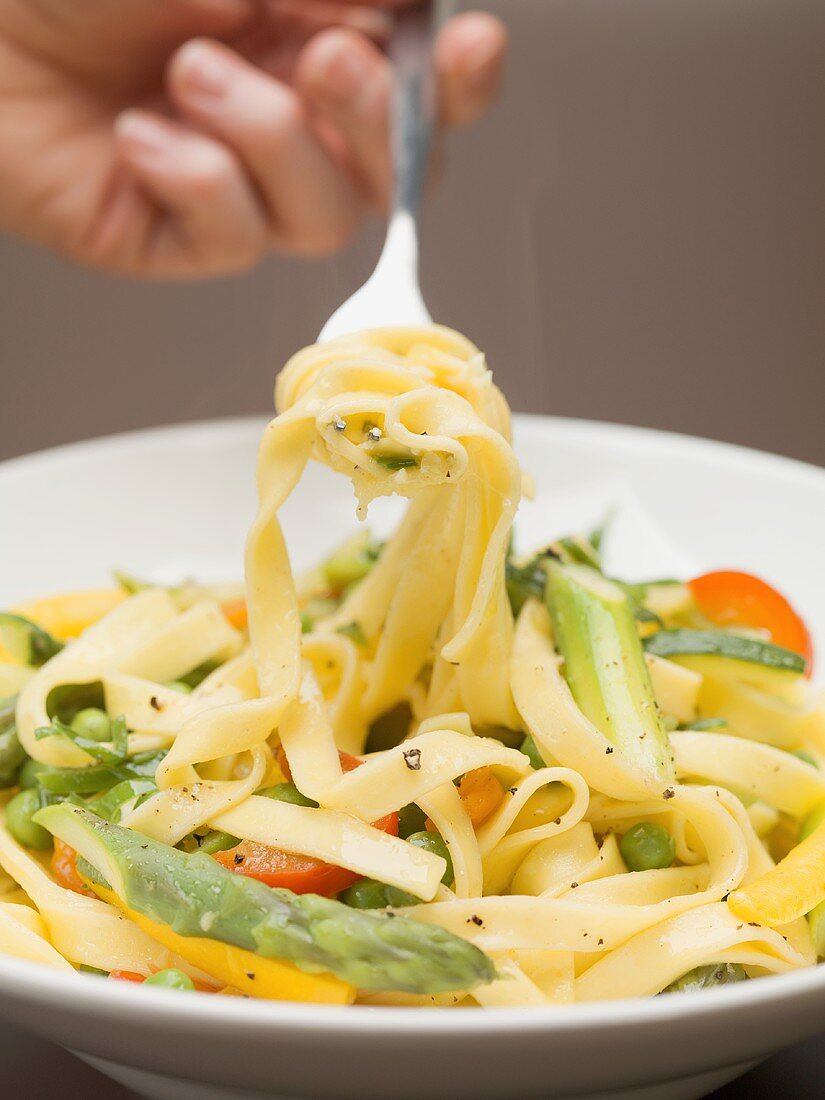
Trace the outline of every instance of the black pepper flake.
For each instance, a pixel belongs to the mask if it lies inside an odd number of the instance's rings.
[[[404,761],[408,769],[413,771],[417,771],[421,769],[421,750],[417,748],[412,748],[403,752]]]
[[[163,708],[163,704],[159,701],[157,697],[153,695],[150,699],[150,706],[155,710],[160,712]]]
[[[466,923],[470,924],[471,923],[479,927],[482,927],[484,922],[478,915],[474,914],[467,918]]]
[[[575,889],[579,887],[579,883],[575,881],[570,884],[570,889]]]
[[[254,972],[246,971],[246,976],[249,980],[253,981],[257,978]]]
[[[615,748],[611,747],[607,747],[605,751],[605,755],[608,755],[613,754]]]
[[[597,946],[602,946],[604,943],[604,939],[599,937]]]
[[[561,817],[556,817],[558,818],[554,819],[554,823],[557,825],[560,825],[562,820]]]
[[[509,793],[514,796],[517,792],[517,788],[515,787],[511,787],[510,789],[509,787]]]
[[[669,800],[675,797],[675,791],[671,788],[669,788],[664,791],[662,796],[664,800]]]
[[[748,922],[748,926],[751,927],[755,928],[759,928],[762,926],[757,922]]]
[[[233,857],[233,861],[236,866],[242,865],[245,861],[245,857],[237,852]]]

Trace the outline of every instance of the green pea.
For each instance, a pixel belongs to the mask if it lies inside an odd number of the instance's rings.
[[[519,750],[528,757],[532,768],[538,770],[545,768],[546,765],[532,736],[528,735],[524,738]]]
[[[301,611],[300,614],[301,627],[302,633],[310,633],[313,628],[313,620],[309,614],[305,611]]]
[[[421,899],[395,886],[387,885],[385,889],[386,904],[394,908],[417,905],[421,903]]]
[[[173,968],[163,970],[159,971],[145,980],[143,984],[184,991],[195,991],[195,986],[190,977],[180,970]]]
[[[239,838],[222,831],[210,831],[202,840],[197,850],[210,855],[229,850],[237,846],[240,842]]]
[[[78,735],[99,742],[104,742],[111,739],[111,723],[107,714],[102,710],[96,707],[88,707],[79,711],[72,720],[71,727]]]
[[[641,822],[634,825],[625,833],[620,842],[620,852],[630,871],[642,871],[670,867],[675,857],[675,840],[661,825],[649,822]]]
[[[257,795],[296,805],[314,808],[319,808],[317,802],[304,796],[292,782],[284,782],[258,791]]]
[[[12,836],[22,845],[27,848],[45,851],[50,849],[53,843],[51,834],[43,827],[32,820],[34,814],[42,808],[39,795],[35,790],[27,789],[21,791],[11,799],[6,807],[5,818],[7,827]]]
[[[407,837],[408,843],[439,856],[445,859],[447,866],[441,881],[446,885],[450,885],[454,879],[454,870],[452,860],[447,845],[439,833],[426,831],[419,831]]]
[[[821,803],[808,813],[802,820],[799,833],[799,843],[805,840],[825,822],[825,803]]]
[[[49,770],[49,765],[43,763],[39,761],[30,758],[25,761],[20,771],[18,780],[20,788],[27,789],[34,788],[39,786],[39,777],[42,772]]]
[[[387,889],[383,883],[374,880],[366,879],[351,886],[339,895],[339,900],[351,907],[358,909],[374,909],[383,908],[388,905],[387,894]]]
[[[181,680],[171,680],[166,682],[162,685],[171,690],[173,690],[182,694],[190,694],[194,688],[191,685]]]
[[[804,750],[800,750],[792,753],[794,756],[813,767],[819,769],[819,764],[815,758],[811,754]]]
[[[398,835],[403,839],[408,839],[414,834],[425,831],[427,816],[416,803],[412,803],[402,808],[399,812],[399,830]]]

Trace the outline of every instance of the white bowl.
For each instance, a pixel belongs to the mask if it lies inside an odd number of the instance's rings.
[[[568,1097],[655,1100],[699,1097],[733,1078],[753,1063],[825,1026],[825,969],[812,969],[703,993],[540,1010],[453,1011],[301,1006],[179,994],[51,971],[4,957],[0,961],[0,1014],[74,1051],[102,1070],[146,1096],[195,1100],[274,1097],[337,1100],[445,1100],[533,1100]],[[171,581],[186,574],[216,579],[238,576],[244,533],[254,510],[253,473],[260,421],[237,420],[144,432],[67,447],[7,463],[0,467],[0,515],[4,516],[0,569],[0,607],[40,593],[104,583],[113,566]],[[609,499],[618,499],[625,515],[617,524],[618,554],[641,568],[676,568],[680,562],[746,568],[773,579],[801,606],[820,641],[825,643],[825,587],[821,581],[825,523],[825,472],[796,462],[715,443],[625,427],[520,416],[515,425],[520,458],[536,477],[539,495],[521,522],[531,541],[575,515],[585,521]],[[296,561],[310,561],[353,527],[352,497],[324,470],[312,469],[284,514]]]

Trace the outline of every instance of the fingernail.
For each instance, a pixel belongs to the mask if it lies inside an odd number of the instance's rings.
[[[197,43],[188,43],[178,54],[177,65],[181,88],[190,100],[195,100],[208,107],[224,97],[228,89],[232,76],[231,66],[213,48]]]
[[[318,66],[318,86],[328,98],[341,104],[349,104],[359,96],[369,76],[369,68],[359,51],[347,42],[331,39],[319,47],[315,62]]]
[[[171,146],[172,138],[166,126],[162,123],[136,112],[123,112],[116,121],[116,130],[119,138],[127,144],[132,155],[147,158],[165,154]]]

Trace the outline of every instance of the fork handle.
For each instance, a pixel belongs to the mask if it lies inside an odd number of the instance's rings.
[[[430,0],[416,7],[402,10],[398,15],[388,50],[395,74],[395,88],[393,101],[392,128],[394,183],[391,214],[406,213],[416,222],[421,207],[426,180],[431,140],[435,124],[436,94],[433,60],[433,49],[436,31],[455,6],[454,0]]]

